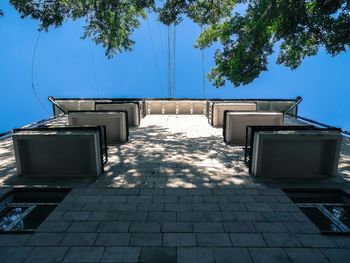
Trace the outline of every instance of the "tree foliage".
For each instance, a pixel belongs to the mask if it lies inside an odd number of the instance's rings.
[[[278,53],[277,63],[295,69],[300,65],[305,57],[316,55],[322,47],[332,56],[336,55],[347,50],[350,44],[350,0],[165,0],[161,2],[161,7],[156,7],[155,0],[10,0],[13,6],[18,10],[22,17],[30,17],[40,21],[40,30],[48,30],[51,26],[58,27],[66,20],[85,19],[86,23],[84,29],[83,38],[89,37],[105,48],[107,57],[112,57],[119,52],[131,50],[133,44],[132,33],[141,25],[141,20],[146,18],[147,12],[156,12],[161,22],[167,25],[180,23],[185,15],[204,28],[197,40],[196,47],[205,48],[219,42],[219,47],[216,51],[215,56],[216,66],[211,70],[209,77],[217,87],[224,85],[226,80],[232,82],[235,86],[246,85],[258,77],[263,71],[267,71],[269,58],[274,52]],[[237,5],[244,7],[244,11],[237,12]]]

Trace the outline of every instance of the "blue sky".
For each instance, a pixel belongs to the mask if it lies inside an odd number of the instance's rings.
[[[7,1],[2,1],[0,7],[5,13],[5,17],[0,19],[0,87],[1,91],[0,102],[0,133],[49,116],[51,112],[51,105],[47,100],[47,96],[68,97],[164,97],[166,93],[166,65],[164,57],[166,27],[158,23],[154,18],[150,17],[150,29],[154,44],[155,53],[153,54],[150,34],[146,21],[133,37],[136,42],[132,52],[121,54],[110,60],[104,56],[104,50],[89,40],[81,40],[83,21],[68,22],[58,29],[53,28],[47,33],[41,33],[37,48],[34,71],[35,87],[49,114],[40,106],[33,93],[31,83],[31,67],[33,51],[38,32],[36,22],[28,19],[23,20]],[[334,58],[322,52],[315,57],[307,58],[297,70],[293,71],[283,66],[275,64],[276,57],[271,58],[269,71],[264,73],[250,85],[235,88],[229,83],[224,87],[217,89],[206,80],[206,98],[294,98],[300,95],[304,98],[299,110],[301,115],[350,130],[350,51]],[[203,98],[201,52],[193,47],[196,38],[200,32],[200,28],[189,21],[185,21],[177,27],[176,72],[176,97],[184,97]],[[206,74],[214,64],[213,57],[215,47],[204,52]],[[155,66],[154,54],[158,61],[159,77]]]

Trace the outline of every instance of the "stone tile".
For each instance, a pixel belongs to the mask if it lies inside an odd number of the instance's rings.
[[[161,223],[157,222],[134,222],[131,224],[130,231],[131,232],[147,233],[160,232],[161,227]]]
[[[209,221],[231,221],[236,220],[235,215],[234,216],[233,212],[205,212],[206,219]]]
[[[70,227],[69,226],[68,232],[82,232],[80,233],[86,232],[90,233],[92,232],[96,232],[97,228],[98,227],[100,223],[98,222],[73,222]]]
[[[297,221],[295,217],[293,212],[262,212],[263,217],[267,220],[265,221],[274,222],[295,222]]]
[[[65,221],[86,221],[89,217],[91,212],[87,211],[67,211],[69,212],[65,212],[62,216],[61,219]]]
[[[258,232],[267,233],[288,233],[288,231],[284,225],[282,223],[278,222],[254,222],[255,227]]]
[[[26,241],[32,237],[32,235],[30,234],[12,235],[14,234],[1,234],[0,237],[0,246],[6,246],[4,247],[13,246],[22,246]]]
[[[211,232],[225,232],[223,226],[221,222],[194,222],[193,225],[193,231],[196,232],[208,233]]]
[[[246,206],[248,211],[259,212],[272,212],[273,210],[270,206],[269,204],[263,203],[247,203]]]
[[[146,211],[159,212],[164,211],[164,203],[152,203],[148,204],[139,204],[137,208],[137,211]]]
[[[32,251],[28,257],[26,258],[25,263],[30,263],[28,262],[35,263],[58,262],[62,262],[62,261],[66,254],[68,250],[68,248],[64,247],[37,247],[32,250]]]
[[[193,206],[192,207],[193,211],[205,212],[220,211],[219,205],[215,203],[195,203],[191,205]]]
[[[97,234],[95,233],[68,233],[64,238],[61,244],[61,246],[92,246],[94,243],[97,237]]]
[[[294,263],[324,263],[329,262],[325,257],[318,249],[306,248],[285,248],[284,250],[292,261]]]
[[[152,201],[152,196],[129,196],[127,200],[127,203],[151,203]]]
[[[206,219],[204,212],[178,212],[177,215],[177,221],[205,221]]]
[[[158,233],[133,233],[132,235],[131,242],[131,246],[153,246],[151,247],[158,246],[162,246],[162,234]]]
[[[177,255],[176,248],[170,247],[142,247],[139,262],[140,263],[177,263]]]
[[[83,210],[86,211],[108,211],[111,205],[110,203],[88,203],[84,206]]]
[[[250,247],[248,246],[255,247],[265,247],[266,245],[261,234],[255,233],[232,233],[234,234],[230,234],[230,236],[233,246],[240,247]]]
[[[161,222],[164,221],[176,221],[176,212],[149,212],[148,216],[148,220],[151,221]]]
[[[133,212],[123,211],[125,212],[120,212],[118,217],[118,221],[146,221],[147,219],[147,212]]]
[[[262,235],[264,236],[263,237],[269,247],[301,247],[301,245],[295,235],[287,234],[273,233],[275,234],[266,233]]]
[[[278,263],[291,262],[288,258],[287,256],[281,248],[250,248],[249,250],[254,262],[259,263]]]
[[[350,249],[322,249],[323,254],[333,263],[348,263],[350,258]]]
[[[290,233],[304,234],[313,233],[320,233],[320,232],[316,226],[313,223],[309,222],[285,222],[284,224]]]
[[[293,203],[272,203],[270,205],[274,211],[279,212],[296,212],[300,211],[297,206]]]
[[[319,248],[330,247],[328,248],[337,247],[336,243],[329,237],[328,236],[324,236],[320,234],[298,234],[296,235],[303,247]]]
[[[99,203],[101,201],[102,197],[101,195],[80,195],[82,196],[78,196],[75,200],[76,203]]]
[[[95,243],[96,246],[128,246],[130,241],[131,235],[130,233],[99,233]]]
[[[139,195],[140,193],[140,189],[134,188],[125,189],[127,188],[121,188],[120,190],[119,188],[117,194],[120,196],[126,196],[135,195]]]
[[[190,204],[174,203],[168,203],[166,204],[165,205],[165,211],[176,212],[187,212],[192,210],[192,208]]]
[[[140,191],[140,195],[146,196],[149,195],[153,196],[154,195],[163,195],[163,189],[159,189],[159,188],[157,189],[141,189]]]
[[[64,262],[80,263],[81,262],[99,262],[104,252],[104,248],[102,247],[73,247],[71,248],[70,248],[66,255],[64,259]]]
[[[61,242],[65,235],[66,234],[60,233],[35,233],[25,244],[29,246],[58,246]]]
[[[252,222],[223,222],[223,226],[224,226],[226,232],[237,233],[249,233],[256,232],[256,230]]]
[[[196,246],[196,238],[195,234],[189,233],[165,233],[163,237],[163,246],[179,246],[183,247],[188,246]]]
[[[231,242],[229,238],[228,234],[224,233],[198,233],[197,236],[198,246],[209,246],[214,247],[231,246]]]
[[[115,221],[118,217],[120,215],[116,212],[91,212],[91,214],[88,219],[90,221]]]
[[[244,263],[251,263],[252,261],[251,259],[247,248],[214,248],[213,251],[214,256],[215,260],[215,263],[233,263],[237,262]]]
[[[212,251],[213,250],[209,248],[189,247],[178,247],[177,252],[177,263],[199,263],[197,262],[204,263],[214,263],[214,257]]]
[[[247,209],[243,204],[239,203],[221,203],[219,204],[221,211],[225,212],[226,211],[247,211]]]
[[[124,232],[129,232],[130,222],[101,222],[97,230],[97,232],[115,233]]]
[[[25,259],[32,249],[31,247],[0,247],[0,262],[5,263],[18,263],[23,262],[24,258]]]
[[[260,212],[232,212],[237,221],[265,221],[265,219],[264,218]]]
[[[36,231],[39,232],[67,232],[67,231],[71,224],[71,222],[67,222],[63,221],[64,222],[58,222],[46,221],[42,223]]]
[[[101,262],[105,262],[105,263],[109,262],[114,263],[118,262],[122,263],[138,263],[139,256],[140,254],[141,248],[135,247],[107,247],[103,255]]]
[[[346,235],[348,236],[333,236],[331,237],[334,242],[339,246],[337,247],[344,248],[350,248],[350,236]]]
[[[138,206],[138,204],[137,203],[127,204],[116,203],[112,203],[111,205],[110,203],[109,211],[115,212],[126,211],[136,211]]]
[[[178,196],[171,196],[161,195],[159,196],[153,196],[153,200],[151,200],[155,203],[176,203],[178,199]]]
[[[127,196],[103,196],[103,198],[101,200],[102,203],[114,203],[112,204],[119,203],[126,203],[127,199]]]
[[[177,233],[192,232],[192,223],[190,222],[162,222],[162,232],[167,232],[172,233],[170,232]]]

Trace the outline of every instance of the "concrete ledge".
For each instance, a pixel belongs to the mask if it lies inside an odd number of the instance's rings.
[[[265,131],[255,132],[254,139],[252,161],[252,174],[257,177],[284,178],[321,178],[334,177],[337,173],[340,151],[341,141],[342,137],[338,131],[331,131],[327,130],[323,131]]]
[[[224,111],[256,111],[256,103],[215,103],[213,104],[212,115],[212,125],[215,127],[223,127],[224,119]]]
[[[128,139],[128,115],[127,111],[74,111],[68,113],[69,125],[77,126],[92,125],[102,125],[106,127],[107,144],[110,145],[118,144],[122,142],[126,142]]]
[[[57,177],[61,178],[92,177],[96,177],[100,175],[103,169],[101,141],[101,134],[100,127],[88,127],[84,128],[61,128],[57,129],[53,128],[18,130],[14,130],[13,141],[18,176],[35,177]]]
[[[139,105],[136,103],[113,102],[112,102],[96,102],[95,105],[95,110],[100,111],[127,111],[128,115],[128,122],[131,127],[138,126],[140,125],[141,114],[140,112]]]
[[[265,125],[263,126],[272,125],[282,125],[284,117],[283,118],[283,113],[279,112],[239,112],[225,111],[224,134],[224,141],[229,144],[240,145],[244,145],[246,140],[246,127],[254,125]]]

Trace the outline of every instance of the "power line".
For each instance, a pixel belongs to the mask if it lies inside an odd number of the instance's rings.
[[[31,82],[32,90],[37,100],[45,112],[49,115],[51,114],[49,112],[41,100],[36,90],[34,82],[34,69],[36,54],[38,43],[41,35],[41,31],[39,31],[36,40],[32,56],[31,71]]]
[[[204,98],[206,98],[206,86],[205,71],[204,54],[204,50],[205,49],[201,48],[201,53],[202,69],[202,86],[203,90]],[[201,25],[201,35],[203,32],[203,28]]]
[[[99,97],[101,97],[100,89],[97,83],[97,77],[95,65],[94,60],[93,54],[91,49],[91,45],[89,42],[89,49],[90,57],[92,68],[94,81],[94,85],[96,90]]]
[[[149,21],[148,17],[147,19],[147,22],[148,30],[151,42],[152,48],[153,57],[156,69],[156,72],[158,79],[161,90],[164,96],[164,91],[160,75],[160,71],[158,66],[157,57],[156,57],[154,44],[152,30]]]

